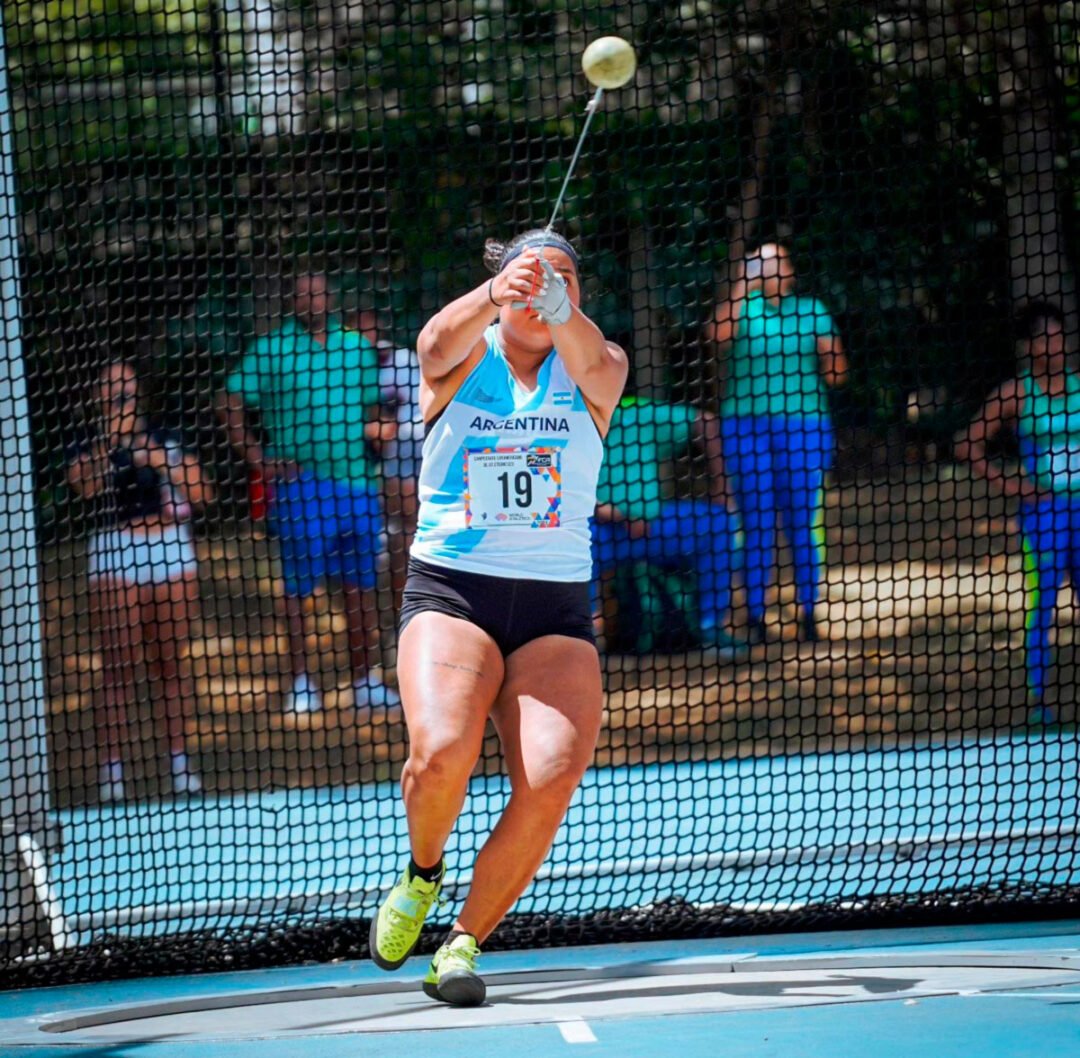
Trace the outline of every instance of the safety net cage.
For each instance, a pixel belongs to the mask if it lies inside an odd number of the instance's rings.
[[[609,426],[593,524],[592,610],[606,701],[596,753],[548,858],[489,948],[1076,913],[1079,894],[1076,589],[1080,566],[1080,373],[1075,273],[1080,187],[1080,4],[1008,0],[721,0],[691,3],[524,0],[388,3],[342,0],[4,0],[0,138],[0,446],[0,823],[3,987],[367,956],[368,922],[409,856],[398,782],[408,751],[395,630],[418,508],[424,425],[417,337],[436,310],[488,282],[484,243],[546,226],[576,146],[582,149],[554,224],[580,256],[581,309],[630,359],[629,383]],[[447,903],[430,921],[445,930],[509,791],[497,737],[489,729],[448,854]],[[558,521],[558,463],[523,462],[484,502],[516,532]],[[625,85],[597,93],[581,70],[586,45],[608,35],[630,42],[638,65]],[[558,450],[559,416],[535,427]]]

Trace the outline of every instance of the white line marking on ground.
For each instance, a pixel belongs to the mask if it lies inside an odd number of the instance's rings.
[[[987,992],[963,991],[956,993],[962,997],[1003,998],[1059,999],[1077,997],[1077,992],[1065,990],[1076,986],[1070,985],[1063,985],[1061,992],[1018,992],[1012,993],[987,991]]]
[[[593,1043],[598,1042],[596,1037],[587,1023],[584,1019],[574,1019],[557,1022],[557,1026],[565,1041],[570,1044]]]

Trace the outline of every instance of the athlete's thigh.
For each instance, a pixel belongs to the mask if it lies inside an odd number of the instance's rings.
[[[584,640],[555,635],[542,637],[525,644],[506,659],[506,676],[492,716],[502,744],[506,765],[515,789],[541,789],[553,782],[576,781],[592,759],[600,727],[603,703],[603,694],[599,660],[595,647]]]
[[[400,635],[397,672],[403,707],[414,751],[424,753],[445,751],[456,743],[464,751],[479,751],[486,723],[504,680],[504,662],[500,650],[489,635],[471,622],[434,611],[427,611],[414,616]]]

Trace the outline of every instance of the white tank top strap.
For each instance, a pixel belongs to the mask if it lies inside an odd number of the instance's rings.
[[[411,555],[428,563],[494,576],[551,581],[588,581],[591,576],[590,522],[596,503],[596,487],[603,456],[603,444],[590,411],[555,350],[543,361],[534,390],[523,390],[510,371],[493,325],[485,333],[486,353],[426,433],[419,482],[420,511]]]

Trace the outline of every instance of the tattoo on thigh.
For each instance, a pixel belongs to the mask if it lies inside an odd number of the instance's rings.
[[[446,661],[435,661],[434,664],[439,667],[447,668],[459,671],[463,671],[473,675],[479,676],[483,675],[481,671],[470,666]]]

